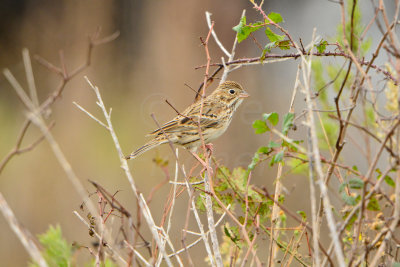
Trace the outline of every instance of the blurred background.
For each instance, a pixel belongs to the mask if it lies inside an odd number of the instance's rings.
[[[116,1],[94,0],[77,1],[27,0],[2,0],[0,4],[0,69],[9,68],[26,89],[25,75],[21,52],[23,48],[28,48],[32,56],[39,55],[59,67],[59,51],[63,49],[69,72],[84,63],[87,53],[88,36],[101,26],[103,38],[119,30],[120,34],[116,41],[94,48],[91,67],[68,83],[62,96],[53,107],[51,118],[56,124],[52,131],[75,171],[90,193],[94,191],[86,179],[96,180],[111,192],[120,191],[117,196],[126,207],[134,209],[135,203],[130,187],[119,166],[119,160],[109,134],[100,126],[77,109],[71,102],[78,103],[101,118],[101,113],[95,103],[95,96],[84,80],[84,74],[100,88],[106,105],[113,108],[113,122],[125,154],[129,154],[149,139],[144,136],[156,127],[149,114],[154,113],[159,122],[165,122],[176,114],[165,102],[166,98],[180,111],[193,102],[194,93],[183,84],[198,88],[204,77],[204,69],[195,70],[196,66],[205,64],[206,56],[199,38],[208,34],[205,11],[211,12],[215,31],[227,49],[231,49],[236,34],[231,28],[238,24],[243,9],[247,9],[247,22],[261,20],[248,1],[217,0],[193,1]],[[0,190],[21,222],[35,235],[42,233],[51,225],[60,224],[67,241],[89,245],[92,240],[86,228],[71,212],[80,208],[81,200],[59,165],[47,143],[43,142],[32,151],[13,158],[0,175]],[[242,84],[251,95],[240,107],[228,131],[214,143],[215,155],[221,163],[230,167],[247,166],[258,147],[266,143],[265,136],[256,136],[250,124],[263,113],[276,111],[282,117],[288,110],[298,62],[291,60],[286,62],[245,67],[233,72],[228,78]],[[324,38],[335,35],[340,16],[339,6],[329,1],[311,0],[296,1],[284,0],[266,0],[264,10],[280,13],[285,21],[283,25],[295,39],[302,37],[304,44],[310,41],[313,28],[317,26],[317,34]],[[0,80],[0,160],[12,149],[25,118],[24,107],[2,74]],[[147,195],[153,186],[164,179],[163,171],[151,160],[156,156],[172,160],[172,153],[167,145],[148,152],[130,163],[139,190]],[[0,258],[3,266],[24,266],[29,260],[29,256],[2,216],[0,216]],[[290,193],[286,202],[295,210],[308,205],[306,177],[287,177],[283,181]],[[60,78],[32,59],[39,99],[44,100],[59,84]],[[254,183],[269,186],[272,190],[276,171],[263,165],[253,174]],[[261,52],[250,38],[237,46],[236,58],[260,56]],[[164,186],[150,204],[156,221],[160,221],[163,206],[170,186]],[[174,225],[178,244],[181,237],[179,230],[183,227],[187,201],[183,201],[176,208],[181,209],[182,223]],[[213,62],[219,62],[223,54],[211,38],[210,53]],[[31,126],[22,146],[30,144],[41,133]],[[190,167],[194,162],[186,151],[181,150],[180,155]],[[214,90],[217,81],[207,90]],[[168,167],[172,173],[174,163]],[[259,41],[267,42],[261,35]],[[299,203],[299,196],[306,202]]]

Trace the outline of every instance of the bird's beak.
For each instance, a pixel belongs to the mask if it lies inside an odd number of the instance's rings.
[[[247,92],[243,92],[239,94],[239,98],[246,98],[250,96]]]

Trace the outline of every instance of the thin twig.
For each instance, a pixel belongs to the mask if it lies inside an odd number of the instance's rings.
[[[131,188],[137,199],[142,213],[145,218],[151,232],[165,260],[168,266],[172,266],[172,264],[166,253],[164,244],[161,241],[156,227],[150,211],[142,195],[138,191],[126,160],[123,153],[111,121],[111,109],[107,111],[100,93],[98,88],[91,83],[89,79],[86,76],[85,78],[87,82],[96,94],[97,102],[102,111],[107,123],[108,130],[112,138],[119,157],[121,163],[121,167],[124,171],[127,178],[131,186]]]
[[[0,191],[0,210],[5,218],[9,225],[17,236],[35,263],[36,263],[41,267],[46,267],[48,266],[45,260],[42,255],[40,250],[35,242],[34,238],[29,231],[20,224],[15,216],[13,212],[4,198]]]

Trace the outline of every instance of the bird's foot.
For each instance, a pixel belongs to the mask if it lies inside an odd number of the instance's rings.
[[[205,144],[206,149],[208,154],[208,157],[212,157],[211,156],[214,152],[214,148],[212,143],[207,143],[209,144]]]

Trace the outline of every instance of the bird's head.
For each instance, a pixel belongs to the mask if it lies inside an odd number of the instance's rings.
[[[240,104],[243,100],[245,98],[249,97],[249,94],[243,89],[241,85],[236,82],[232,81],[226,81],[218,86],[212,94],[213,96],[221,101],[225,102],[228,106],[232,106],[232,104],[235,108],[240,105]]]

